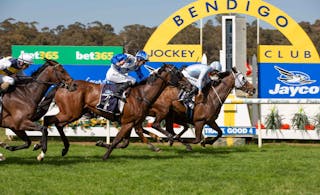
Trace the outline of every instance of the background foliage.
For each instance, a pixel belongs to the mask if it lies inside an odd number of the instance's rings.
[[[137,50],[142,49],[149,38],[157,27],[149,27],[138,24],[134,24],[126,26],[117,34],[111,24],[104,24],[98,21],[94,21],[87,24],[76,22],[67,26],[61,25],[51,29],[47,27],[40,29],[37,28],[38,22],[25,22],[17,21],[12,18],[8,18],[0,23],[0,56],[4,56],[11,55],[11,45],[83,45],[106,46],[124,46],[126,52],[134,54]],[[215,21],[209,20],[204,24],[203,31],[203,52],[207,54],[208,63],[219,59],[219,51],[221,48],[221,16],[217,14]],[[200,42],[199,33],[200,30],[197,24],[191,24],[175,36],[170,43],[189,44],[197,44]],[[260,44],[267,45],[283,45],[290,44],[286,38],[277,30],[265,29],[260,28]],[[306,22],[300,22],[301,26],[309,36],[315,45],[318,51],[320,51],[320,19],[313,24]],[[257,30],[256,21],[247,24],[247,55],[249,59],[257,50],[256,38]]]

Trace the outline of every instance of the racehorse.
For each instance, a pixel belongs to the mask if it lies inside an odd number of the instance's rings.
[[[71,86],[72,78],[58,62],[51,60],[45,59],[45,63],[34,72],[32,73],[31,77],[27,77],[17,76],[16,84],[13,88],[9,88],[8,92],[4,93],[2,98],[2,102],[1,127],[8,128],[12,130],[15,134],[25,142],[23,145],[15,146],[10,146],[6,144],[0,144],[6,149],[12,151],[28,148],[31,144],[31,141],[25,131],[42,131],[42,153],[38,156],[44,156],[47,149],[47,127],[41,125],[35,122],[37,120],[34,116],[36,112],[37,106],[42,99],[49,88],[52,84],[58,85]]]
[[[200,142],[202,137],[202,130],[205,124],[207,124],[213,129],[219,133],[214,139],[208,140],[210,139],[203,140],[202,145],[208,144],[212,144],[222,136],[222,131],[216,123],[215,121],[218,117],[222,106],[227,97],[234,87],[243,91],[251,95],[255,94],[255,89],[253,85],[247,81],[246,77],[242,73],[237,71],[235,67],[231,69],[233,70],[219,73],[220,81],[219,85],[212,85],[213,81],[203,89],[203,94],[197,95],[195,98],[195,106],[193,112],[193,116],[190,120],[186,113],[186,108],[179,99],[180,90],[175,87],[166,87],[166,88],[152,106],[149,112],[148,116],[155,116],[155,120],[153,123],[152,127],[170,137],[175,134],[173,127],[173,123],[177,123],[183,126],[185,128],[175,137],[183,143],[191,143],[196,144]],[[196,134],[196,138],[188,141],[180,139],[181,135],[188,129],[188,124],[194,125]],[[148,143],[146,138],[143,138],[143,133],[148,134],[148,132],[142,128],[142,122],[135,127],[144,143]],[[160,123],[165,119],[166,123],[166,130],[161,129]],[[169,139],[171,142],[173,139]],[[126,147],[124,144],[122,147]]]
[[[102,159],[108,158],[112,150],[122,139],[126,135],[130,135],[131,130],[136,124],[140,124],[144,120],[149,108],[167,85],[191,85],[188,81],[177,68],[171,65],[165,64],[155,72],[146,80],[138,84],[136,84],[131,88],[123,108],[123,111],[120,116],[116,116],[111,113],[100,111],[96,107],[100,99],[100,95],[103,84],[96,84],[79,80],[73,82],[77,86],[77,90],[69,92],[65,89],[58,88],[54,97],[56,105],[57,105],[60,111],[57,115],[49,116],[44,116],[44,126],[47,126],[51,124],[55,124],[64,144],[62,152],[63,157],[68,152],[69,146],[69,142],[63,131],[64,126],[80,118],[85,113],[89,111],[113,121],[118,119],[117,117],[121,119],[121,128],[109,149]]]

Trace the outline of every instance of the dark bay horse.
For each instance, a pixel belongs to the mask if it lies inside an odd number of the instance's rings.
[[[195,105],[192,119],[188,118],[186,114],[186,109],[179,99],[180,90],[175,87],[167,87],[152,106],[148,115],[156,117],[152,127],[170,137],[170,136],[175,135],[173,128],[173,123],[177,123],[185,127],[176,138],[185,143],[192,143],[196,144],[200,142],[202,138],[202,130],[205,124],[208,124],[210,127],[218,132],[218,136],[210,140],[208,139],[204,140],[202,144],[212,144],[222,136],[222,131],[215,122],[221,110],[222,105],[234,87],[243,91],[252,96],[255,92],[254,85],[250,84],[242,73],[233,68],[232,71],[228,71],[219,73],[221,81],[218,85],[214,86],[210,84],[205,87],[204,93],[196,96],[195,99]],[[188,124],[194,125],[196,134],[196,138],[190,141],[180,139],[180,137],[188,128]],[[139,133],[140,138],[147,144],[147,140],[143,137],[143,133],[148,134],[147,131],[142,128],[142,124],[136,126],[136,128]],[[160,125],[161,121],[165,119],[166,121],[166,130],[163,130]],[[164,132],[168,130],[168,133]]]
[[[11,89],[2,96],[2,102],[1,127],[8,128],[12,130],[15,134],[25,142],[23,145],[15,146],[10,146],[6,144],[2,144],[3,148],[13,151],[30,147],[31,141],[25,131],[42,131],[42,152],[39,156],[44,156],[47,149],[47,127],[37,124],[34,117],[38,105],[51,85],[56,84],[62,84],[70,86],[72,79],[68,73],[65,70],[62,65],[55,61],[46,59],[45,63],[40,67],[29,77],[21,77],[20,80],[17,80],[13,90]]]
[[[64,143],[64,148],[62,151],[62,155],[64,155],[68,152],[69,142],[63,131],[64,126],[80,118],[85,113],[89,111],[104,117],[110,120],[116,120],[116,117],[121,117],[121,128],[119,132],[103,158],[104,160],[108,158],[111,152],[122,139],[126,135],[130,136],[131,129],[144,121],[146,115],[150,107],[160,94],[165,87],[169,85],[191,85],[188,81],[177,68],[171,65],[165,64],[148,78],[145,82],[139,83],[132,87],[128,96],[122,112],[120,116],[115,116],[112,114],[98,110],[96,107],[100,99],[100,95],[102,86],[101,84],[96,84],[84,81],[73,81],[77,86],[77,90],[69,92],[65,89],[59,88],[56,92],[54,97],[56,105],[57,105],[60,111],[57,115],[44,117],[44,127],[54,123],[60,134],[61,138]]]

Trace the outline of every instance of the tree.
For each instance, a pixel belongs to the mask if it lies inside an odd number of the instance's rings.
[[[155,28],[150,28],[143,25],[136,24],[134,25],[129,25],[124,27],[124,31],[123,29],[120,33],[120,36],[122,40],[122,43],[124,47],[125,52],[129,52],[128,53],[134,54],[139,50],[143,49],[146,43],[153,32],[154,32]]]

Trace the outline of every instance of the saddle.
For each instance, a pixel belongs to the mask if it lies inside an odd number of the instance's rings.
[[[123,109],[124,103],[121,97],[115,96],[118,87],[117,84],[109,84],[109,83],[103,85],[100,96],[100,100],[97,106],[97,109],[102,110],[100,111],[111,113],[116,115],[120,115]]]

